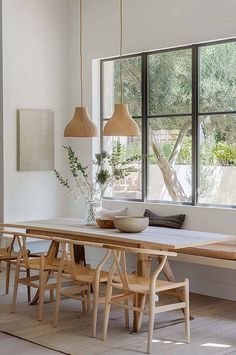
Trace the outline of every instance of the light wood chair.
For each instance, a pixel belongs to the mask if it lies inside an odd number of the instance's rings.
[[[57,326],[58,322],[58,317],[61,295],[79,300],[80,300],[87,305],[86,310],[89,314],[91,302],[93,306],[93,318],[92,337],[96,337],[97,317],[98,305],[105,302],[105,298],[100,297],[99,291],[100,283],[106,283],[108,278],[108,272],[103,271],[103,267],[110,257],[112,250],[108,250],[103,258],[95,268],[90,268],[75,263],[74,252],[74,245],[81,245],[88,247],[103,248],[103,245],[98,243],[74,241],[67,241],[63,243],[63,250],[60,264],[58,272],[55,310],[54,325]],[[84,290],[76,286],[67,288],[62,286],[62,277],[72,280],[79,281],[85,287]],[[90,295],[91,286],[93,291],[93,300]],[[81,291],[89,290],[86,294],[81,294]]]
[[[53,273],[57,272],[60,262],[60,258],[56,256],[58,251],[60,240],[53,240],[49,237],[45,236],[41,236],[22,233],[15,233],[19,246],[19,250],[16,264],[15,279],[12,303],[11,310],[13,314],[15,312],[18,289],[19,284],[21,284],[38,289],[39,295],[39,299],[38,320],[42,320],[43,316],[43,307],[45,295],[45,291],[48,290],[50,291],[50,301],[53,302],[53,290],[56,289],[56,282],[48,283],[49,280],[53,274]],[[37,238],[52,241],[48,251],[45,256],[43,252],[39,255],[34,257],[30,257],[26,245],[26,239],[30,237]],[[24,277],[20,277],[20,272],[23,269],[33,271],[36,275]],[[8,231],[4,232],[9,234],[13,232]]]
[[[104,320],[103,333],[103,340],[106,340],[111,305],[117,306],[143,314],[148,314],[148,330],[147,353],[151,353],[152,340],[155,314],[158,313],[179,309],[184,309],[185,319],[185,332],[186,342],[190,341],[189,289],[189,283],[187,279],[183,282],[171,282],[157,279],[165,264],[168,256],[176,256],[177,254],[173,252],[124,247],[104,245],[105,248],[112,250],[114,261],[110,269],[107,285],[107,289]],[[140,254],[148,254],[162,259],[159,265],[149,278],[147,278],[127,273],[126,262],[126,253]],[[183,301],[176,303],[169,303],[165,305],[158,305],[158,296],[160,292],[169,291],[179,289],[183,290]],[[143,295],[141,304],[137,302],[138,295]],[[119,290],[120,293],[113,295],[113,289]],[[148,307],[146,310],[145,305],[147,297],[148,295]],[[131,298],[133,304],[128,303]]]
[[[6,262],[6,276],[5,293],[8,294],[9,292],[10,273],[11,269],[11,261],[16,260],[17,260],[17,254],[14,250],[14,245],[16,240],[16,236],[13,236],[11,242],[9,246],[4,248],[0,248],[0,262]]]
[[[6,273],[5,290],[5,294],[9,294],[10,277],[12,264],[16,263],[18,254],[14,249],[14,248],[16,241],[16,235],[13,235],[10,243],[9,246],[4,248],[0,248],[0,262],[5,262],[6,264]],[[30,288],[31,287],[27,286],[27,293],[29,303],[31,299],[31,293]],[[30,272],[27,268],[25,271],[28,277],[30,276]],[[3,236],[4,232],[5,231],[0,231]]]

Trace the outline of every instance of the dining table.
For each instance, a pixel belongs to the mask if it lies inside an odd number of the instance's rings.
[[[139,233],[129,233],[121,232],[115,229],[103,229],[96,225],[89,226],[84,224],[77,218],[57,218],[53,219],[15,222],[4,223],[0,224],[2,229],[7,229],[24,230],[30,235],[43,235],[82,241],[99,242],[99,243],[147,249],[152,249],[178,252],[179,249],[194,247],[223,242],[231,240],[236,240],[236,235],[196,231],[183,229],[175,229],[149,226],[147,229]],[[138,254],[137,263],[137,273],[142,276],[149,277],[151,272],[151,256],[142,254]],[[167,261],[163,270],[165,277],[170,281],[175,282],[174,274],[169,262]],[[137,332],[141,329],[142,318],[138,312],[134,312],[133,331]],[[83,246],[74,252],[78,262],[85,259],[85,255]],[[182,296],[179,292],[176,296],[181,300]],[[138,300],[141,304],[142,299]]]

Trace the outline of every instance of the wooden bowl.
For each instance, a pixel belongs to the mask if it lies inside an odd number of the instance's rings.
[[[97,225],[101,228],[106,229],[115,229],[114,222],[114,220],[109,217],[102,217],[104,218],[100,217],[102,218],[97,218],[96,221]]]
[[[123,232],[130,233],[136,233],[144,231],[148,226],[149,224],[149,218],[147,217],[143,217],[121,216],[118,216],[114,217],[114,222],[115,228]]]

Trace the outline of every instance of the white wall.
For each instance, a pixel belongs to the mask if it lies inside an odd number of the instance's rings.
[[[132,53],[177,46],[218,39],[236,36],[235,20],[236,4],[235,0],[175,0],[124,0],[124,54]],[[88,0],[83,2],[85,14],[84,18],[85,52],[85,97],[91,112],[93,109],[93,118],[99,120],[99,85],[97,72],[98,66],[97,62],[92,60],[119,55],[119,0]],[[235,272],[207,267],[177,263],[173,264],[175,274],[180,278],[190,276],[191,288],[194,291],[227,298],[236,299],[236,289]],[[236,210],[215,209],[195,207],[164,205],[148,205],[149,208],[162,214],[183,213],[187,214],[186,228],[198,230],[214,231],[232,234],[236,234],[236,226],[235,222]],[[131,213],[143,213],[144,205],[139,203],[113,202],[106,201],[105,206],[114,207],[128,205]],[[75,9],[78,9],[78,0],[72,0],[70,9],[71,19],[78,23],[78,18],[75,14]],[[76,148],[83,149],[83,143]],[[92,86],[92,73],[95,73]],[[88,162],[92,157],[88,155]],[[77,66],[77,62],[72,64]]]
[[[68,2],[69,6],[69,12],[70,16],[69,27],[69,59],[68,57],[70,70],[69,73],[69,89],[68,87],[69,99],[68,103],[69,105],[70,115],[71,119],[74,114],[74,110],[76,106],[81,106],[80,101],[80,72],[79,43],[80,45],[79,36],[79,29],[80,25],[79,20],[80,13],[79,8],[79,2],[77,1],[71,0]],[[79,155],[81,162],[86,164],[88,161],[91,162],[92,150],[92,142],[91,138],[69,138],[68,142],[77,153]],[[75,217],[84,218],[84,209],[85,203],[82,198],[79,202],[74,200],[71,198],[68,202],[68,212],[71,216]],[[85,76],[84,81],[84,87],[85,91],[89,89],[91,83],[87,82],[87,78]],[[89,100],[85,96],[83,106],[87,106],[90,104]],[[87,64],[84,55],[84,66],[88,67]],[[83,1],[83,5],[86,6],[86,1]],[[83,46],[86,47],[86,42]],[[91,116],[91,109],[90,114]]]
[[[2,1],[0,1],[0,222],[2,222],[4,218],[4,202],[3,179],[4,176],[3,171],[3,102],[2,98],[3,94],[2,89],[3,84],[2,83],[3,78],[2,77],[2,25],[1,27],[2,21]]]
[[[62,146],[65,142],[63,135],[64,125],[69,118],[68,101],[69,65],[68,60],[69,40],[69,0],[3,0],[3,64],[4,86],[4,163],[5,191],[5,221],[46,218],[67,214],[67,209],[65,195],[55,178],[53,172],[16,172],[16,110],[20,108],[52,109],[55,113],[55,166],[59,169],[64,169],[64,155],[62,151]]]

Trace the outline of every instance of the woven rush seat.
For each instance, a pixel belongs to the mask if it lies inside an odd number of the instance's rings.
[[[79,264],[76,264],[75,267],[75,279],[82,282],[87,283],[93,283],[95,279],[95,275],[96,271],[95,269],[91,269],[86,267]],[[102,271],[100,273],[100,282],[106,282],[108,277],[108,272]],[[72,269],[71,268],[71,267],[64,266],[63,269],[63,276],[66,277],[66,274],[70,275]]]
[[[29,257],[28,262],[21,262],[21,267],[29,268],[33,270],[33,269],[38,270],[40,269],[40,258],[38,257],[36,258],[30,258]],[[60,260],[59,258],[50,258],[50,262],[47,262],[47,258],[45,258],[45,263],[44,270],[53,270],[55,267],[55,271],[56,269],[57,271],[59,266]]]
[[[193,255],[202,256],[221,259],[228,260],[236,260],[236,245],[220,243],[216,243],[216,244],[207,245],[199,247],[189,248],[180,249],[179,248],[178,253],[183,254]]]
[[[5,260],[13,260],[17,258],[17,253],[15,252],[8,251],[10,250],[7,248],[0,248],[0,258],[2,261]]]
[[[150,279],[144,277],[132,275],[127,275],[128,278],[129,288],[130,291],[136,293],[142,293],[144,294],[149,293],[150,289]],[[176,282],[171,282],[164,280],[158,280],[160,279],[156,280],[156,292],[160,292],[169,290],[183,286],[184,286],[184,282],[174,283]],[[123,286],[120,277],[121,276],[115,275],[113,279],[113,287],[123,289]]]

